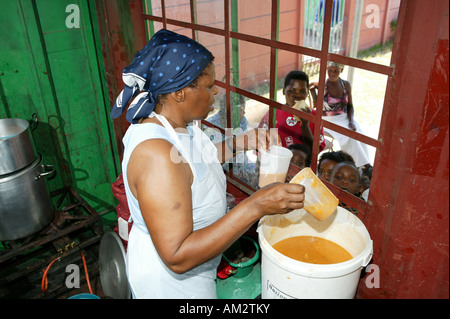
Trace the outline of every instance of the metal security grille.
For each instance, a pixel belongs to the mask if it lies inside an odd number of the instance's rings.
[[[144,0],[144,18],[149,37],[161,28],[167,28],[175,31],[179,30],[197,40],[200,33],[209,35],[215,40],[220,40],[210,44],[216,48],[220,45],[224,57],[222,62],[225,75],[217,77],[216,84],[228,96],[236,94],[266,105],[272,110],[281,110],[315,123],[311,168],[316,172],[319,149],[320,126],[353,138],[377,149],[381,149],[381,139],[375,139],[340,126],[322,119],[322,110],[327,68],[327,62],[331,61],[388,76],[385,101],[389,98],[395,67],[383,65],[341,55],[342,27],[344,20],[343,12],[345,0],[327,1],[323,0],[293,1],[274,0],[241,2],[236,0],[219,0],[209,1],[187,0],[175,2],[167,0]],[[278,56],[281,51],[308,57],[312,61],[318,61],[319,85],[315,116],[296,110],[278,102],[276,97],[278,81]],[[240,86],[239,79],[234,75],[245,66],[236,61],[236,56],[244,52],[238,48],[245,43],[267,49],[269,53],[268,63],[259,67],[269,69],[269,87],[268,94],[262,95],[243,86]],[[280,3],[298,6],[305,14],[305,33],[298,36],[303,42],[284,42],[279,40],[280,10]],[[255,5],[265,6],[264,23],[253,27],[260,30],[260,35],[240,29],[242,22],[239,17],[241,5],[251,15],[255,9]],[[368,204],[331,184],[326,183],[335,194],[357,210],[362,219],[368,208]],[[254,190],[231,173],[227,175],[227,180],[250,195]],[[226,98],[227,124],[233,123],[230,98]],[[203,120],[203,125],[217,128],[223,132],[225,130]],[[273,124],[274,112],[269,112],[269,122]],[[385,127],[381,126],[379,136],[383,136]],[[205,15],[212,19],[207,22],[203,22]],[[304,62],[297,66],[305,69]],[[386,116],[384,108],[382,118]],[[391,60],[396,55],[394,51]],[[250,8],[245,6],[251,3]]]

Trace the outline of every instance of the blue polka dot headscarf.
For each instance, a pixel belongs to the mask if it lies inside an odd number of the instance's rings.
[[[141,51],[136,54],[131,64],[123,70],[123,80],[126,86],[117,98],[110,114],[111,118],[116,118],[122,115],[130,100],[134,98],[127,111],[126,116],[127,121],[133,124],[137,123],[139,119],[148,117],[155,108],[158,94],[163,94],[177,91],[185,87],[198,77],[208,65],[213,58],[212,53],[199,43],[185,36],[163,29],[155,34]]]

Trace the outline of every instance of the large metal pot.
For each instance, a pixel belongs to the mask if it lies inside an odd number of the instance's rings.
[[[29,166],[21,170],[11,174],[0,176],[0,241],[9,240],[13,240],[25,237],[35,233],[41,230],[51,222],[54,216],[54,210],[50,194],[47,183],[46,176],[53,174],[55,168],[51,165],[41,165],[42,157],[38,153],[38,158]]]
[[[15,118],[8,118],[6,119],[0,119],[0,175],[8,174],[19,170],[29,165],[37,158],[37,154],[31,132],[29,121]]]

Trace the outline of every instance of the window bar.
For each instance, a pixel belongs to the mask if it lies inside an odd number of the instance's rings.
[[[315,173],[317,169],[317,164],[319,149],[319,139],[322,115],[322,110],[324,94],[324,89],[328,57],[328,49],[329,45],[330,33],[332,10],[333,1],[325,1],[325,7],[324,22],[320,60],[319,79],[318,92],[316,108],[316,114],[314,122],[315,124],[313,135],[313,143],[311,164],[311,168]]]
[[[232,69],[233,75],[232,79],[233,81],[233,86],[238,87],[240,82],[239,71],[239,40],[232,38],[231,41],[231,47]],[[230,107],[227,111],[231,111],[231,107],[233,112],[229,112],[231,117],[232,114],[232,118],[231,122],[228,122],[230,128],[234,128],[240,126],[240,115],[237,109],[238,101],[240,100],[236,94],[229,95],[229,91],[227,97],[228,98],[233,101],[233,104],[230,103]],[[231,24],[229,26],[233,32],[239,32],[239,11],[238,0],[231,0],[231,12],[230,10],[231,18]]]
[[[162,13],[162,17],[163,27],[165,29],[167,29],[167,22],[166,11],[165,0],[161,0]]]
[[[190,7],[191,19],[191,23],[195,25],[197,24],[197,15],[196,8],[197,8],[196,4],[196,0],[190,0]],[[191,31],[192,31],[192,39],[197,40],[198,38],[198,30],[197,30],[193,28]]]
[[[271,47],[270,52],[270,69],[269,96],[270,100],[276,101],[277,78],[278,54],[278,49]],[[278,17],[279,13],[279,1],[275,0],[272,0],[271,13],[271,41],[277,41],[278,39],[279,21]],[[275,127],[276,115],[276,109],[269,108],[269,128]]]
[[[225,44],[225,91],[226,123],[227,128],[232,124],[231,113],[231,99],[230,88],[231,76],[230,72],[231,72],[230,58],[232,57],[231,53],[230,42],[231,38],[230,37],[230,0],[224,0],[224,12]],[[228,168],[229,166],[229,176],[233,177],[233,164],[229,162]],[[238,4],[233,2],[232,6],[236,6]],[[224,137],[227,138],[227,136]]]

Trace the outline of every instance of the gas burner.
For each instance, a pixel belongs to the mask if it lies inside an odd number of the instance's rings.
[[[33,272],[39,272],[38,278],[43,276],[41,270],[56,258],[69,260],[80,256],[80,251],[100,241],[103,234],[103,227],[101,217],[72,187],[68,186],[52,192],[51,197],[56,199],[54,219],[45,229],[28,237],[17,240],[0,242],[0,298],[4,295],[8,296],[9,287],[23,277],[28,277]],[[38,291],[35,295],[25,297],[38,298],[56,296],[60,292],[67,289],[65,286],[58,289],[44,293]],[[77,252],[78,254],[69,256]]]

